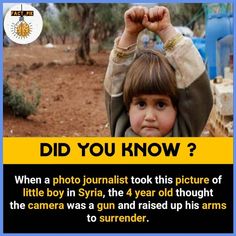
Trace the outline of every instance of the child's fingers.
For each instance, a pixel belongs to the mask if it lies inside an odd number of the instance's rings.
[[[135,17],[136,15],[135,21],[138,21],[136,22],[140,21],[140,20],[142,16],[142,11],[141,7],[136,7],[135,10]]]
[[[160,21],[164,19],[165,18],[169,19],[170,18],[169,16],[169,12],[167,8],[163,6],[156,6],[149,9],[149,18],[151,22]]]
[[[142,25],[149,30],[153,32],[156,32],[158,29],[158,23],[157,21],[153,22],[149,21],[148,17],[145,13],[142,23]]]
[[[169,18],[169,12],[167,8],[162,6],[160,8],[159,6],[158,12],[158,16],[160,20],[164,19],[165,18]]]
[[[148,18],[148,16],[146,13],[143,18],[142,24],[145,28],[149,28],[151,24],[151,23]]]
[[[135,8],[136,20],[137,21],[141,23],[145,14],[148,10],[147,8],[140,6],[139,6]]]
[[[135,18],[135,12],[132,8],[128,10],[125,12],[125,17],[126,19],[130,19],[132,22]]]
[[[148,16],[149,14],[149,19],[151,22],[158,21],[159,11],[159,7],[157,6],[154,7],[149,9]]]
[[[144,7],[144,15],[147,15],[148,16],[149,9],[146,7]]]

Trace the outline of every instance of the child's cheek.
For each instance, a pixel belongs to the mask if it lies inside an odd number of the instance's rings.
[[[140,133],[139,132],[141,128],[142,122],[142,118],[141,114],[137,113],[129,113],[130,117],[130,122],[132,130],[136,133]]]

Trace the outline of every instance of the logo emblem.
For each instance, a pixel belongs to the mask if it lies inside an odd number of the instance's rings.
[[[31,6],[32,5],[24,4],[20,4],[14,6],[6,13],[4,21],[4,29],[7,36],[14,42],[20,44],[28,44],[36,40],[39,36],[42,30],[43,24],[42,18],[38,10]]]

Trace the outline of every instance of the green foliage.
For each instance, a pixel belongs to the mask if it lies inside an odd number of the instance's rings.
[[[71,31],[72,30],[70,22],[70,12],[68,8],[66,7],[65,7],[59,12],[59,16],[60,28],[62,29],[60,29],[63,34],[69,34]]]
[[[200,3],[180,3],[176,4],[170,3],[168,4],[162,4],[165,6],[170,10],[171,20],[173,25],[178,26],[187,26],[193,29],[194,23],[197,21],[204,23],[204,10],[203,5]],[[199,14],[202,12],[203,14]]]
[[[36,8],[41,14],[43,17],[46,12],[48,7],[48,3],[33,3],[32,6]]]
[[[47,43],[52,41],[55,36],[60,38],[64,44],[67,38],[74,35],[78,35],[81,37],[84,25],[91,28],[90,30],[94,32],[94,38],[98,40],[99,44],[105,41],[110,37],[114,37],[117,33],[117,31],[123,24],[123,16],[124,12],[128,9],[129,5],[128,4],[114,3],[104,3],[88,4],[82,3],[78,4],[72,3],[59,3],[49,4],[39,3],[33,5],[41,12],[44,21],[43,28],[41,35],[41,40],[46,39]],[[95,12],[95,20],[91,26],[87,26],[86,23],[82,24],[85,12],[86,10],[93,8]]]
[[[128,5],[126,4],[106,4],[105,6],[101,5],[96,15],[96,23],[101,25],[105,30],[110,31],[111,34],[115,33],[124,23],[124,11],[128,9]]]
[[[113,4],[109,3],[111,4],[99,4],[99,5],[96,10],[94,29],[94,38],[99,42],[97,43],[102,44],[104,45],[99,45],[99,47],[105,46],[104,43],[105,42],[109,41],[109,37],[113,37],[112,42],[117,33],[117,32],[124,24],[124,18],[123,16],[125,11],[129,8],[129,4],[116,4],[118,3]]]
[[[54,31],[61,39],[64,44],[65,42],[67,37],[71,35],[73,30],[73,26],[71,18],[71,11],[66,5],[60,9],[58,16],[58,20],[59,21],[55,22],[57,24],[54,24]]]
[[[19,116],[25,118],[32,114],[35,114],[37,108],[39,104],[41,95],[40,94],[39,90],[30,90],[29,93],[31,93],[32,97],[31,101],[25,97],[24,93],[20,90],[12,89],[7,80],[4,80],[3,89],[3,101],[4,105],[10,108],[15,116]]]
[[[48,34],[52,33],[52,19],[48,17],[45,17],[44,20],[42,34]]]

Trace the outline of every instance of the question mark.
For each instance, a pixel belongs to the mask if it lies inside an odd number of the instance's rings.
[[[187,147],[191,148],[190,149],[190,156],[193,156],[193,152],[196,148],[196,147],[195,143],[189,143]]]

